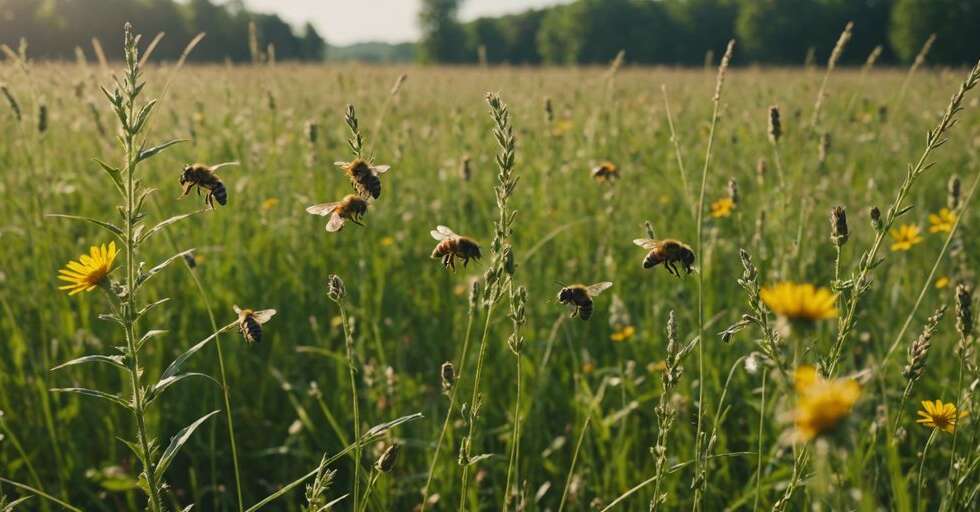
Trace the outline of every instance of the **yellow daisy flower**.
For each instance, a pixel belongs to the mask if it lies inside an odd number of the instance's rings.
[[[720,218],[729,217],[735,206],[734,201],[729,197],[724,197],[712,203],[710,207],[710,215],[714,218]]]
[[[935,282],[935,287],[938,289],[942,289],[946,288],[949,284],[950,282],[950,278],[946,276],[942,276],[938,278],[937,278]]]
[[[627,341],[632,338],[635,334],[635,327],[631,325],[627,325],[620,330],[616,332],[612,333],[610,337],[612,341],[617,342],[622,342]]]
[[[943,403],[940,399],[933,402],[927,400],[921,402],[924,410],[918,411],[919,418],[915,421],[929,428],[938,429],[952,434],[956,428],[958,420],[968,415],[967,411],[962,411],[957,414],[957,409],[955,405],[951,403]]]
[[[279,199],[274,197],[270,197],[262,201],[260,208],[263,212],[267,212],[275,208],[279,203]]]
[[[808,283],[799,284],[791,282],[783,282],[772,286],[762,288],[760,292],[760,298],[773,312],[782,317],[792,320],[807,320],[811,321],[835,318],[837,314],[834,294],[827,288],[818,288]]]
[[[819,375],[813,366],[801,366],[795,371],[796,406],[793,412],[796,438],[803,441],[809,441],[821,434],[830,431],[845,417],[850,413],[860,396],[860,385],[852,379],[825,379]]]
[[[114,241],[107,245],[91,246],[89,254],[82,254],[77,261],[69,261],[63,269],[59,270],[58,278],[71,284],[58,287],[58,289],[67,291],[70,296],[78,293],[91,291],[101,284],[105,278],[112,269],[112,265],[117,255],[117,251]]]
[[[929,229],[929,233],[951,232],[957,219],[956,214],[947,208],[942,208],[937,214],[929,214],[928,219],[931,225]]]
[[[892,229],[890,233],[894,241],[891,247],[891,251],[907,251],[917,244],[923,241],[920,235],[921,231],[919,227],[915,225],[904,224],[898,228]]]

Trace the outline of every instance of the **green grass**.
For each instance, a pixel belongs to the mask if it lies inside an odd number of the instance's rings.
[[[698,227],[686,198],[697,196],[712,114],[715,71],[622,68],[612,78],[602,69],[307,67],[284,64],[267,67],[184,67],[177,75],[149,125],[149,140],[189,139],[141,165],[146,186],[158,188],[148,223],[201,207],[196,195],[178,201],[180,171],[186,163],[241,162],[221,170],[230,203],[178,224],[144,251],[148,263],[194,247],[207,304],[187,268],[174,264],[143,289],[143,301],[173,298],[139,327],[168,330],[140,353],[146,382],[153,382],[174,357],[213,333],[208,303],[219,327],[235,320],[232,305],[278,309],[260,344],[248,346],[234,333],[221,335],[246,509],[353,443],[351,396],[341,313],[325,293],[328,274],[343,277],[355,354],[362,429],[420,411],[425,417],[400,426],[385,437],[404,445],[392,472],[379,477],[367,501],[368,510],[409,510],[418,504],[449,402],[441,387],[440,365],[459,359],[467,329],[469,284],[490,265],[498,149],[484,95],[495,90],[509,106],[517,144],[514,240],[515,283],[529,290],[521,360],[520,447],[510,469],[518,368],[507,344],[509,302],[502,299],[489,320],[478,429],[470,455],[491,454],[471,467],[467,502],[484,510],[502,509],[508,477],[534,510],[557,510],[567,483],[566,511],[601,507],[654,475],[662,372],[654,364],[665,359],[667,311],[675,310],[679,341],[686,345],[698,332],[698,275],[677,279],[661,268],[642,270],[643,250],[633,245],[649,220],[657,235],[696,243]],[[747,311],[738,249],[751,252],[763,285],[786,279],[831,286],[835,254],[827,218],[833,205],[847,208],[851,235],[841,254],[841,274],[849,277],[874,238],[867,209],[888,206],[967,70],[919,70],[899,102],[905,71],[833,71],[816,134],[808,128],[823,73],[814,69],[735,69],[726,76],[705,190],[704,246],[696,264],[703,273],[703,375],[692,352],[670,402],[676,409],[661,489],[667,510],[691,508],[699,392],[704,394],[703,431],[718,434],[709,453],[701,509],[771,509],[792,476],[793,448],[786,442],[792,385],[774,369],[767,370],[765,410],[759,411],[764,374],[741,368],[761,333],[751,327],[724,344],[718,334]],[[25,70],[5,60],[0,72],[24,114],[21,122],[0,102],[0,411],[0,476],[36,488],[85,510],[137,510],[147,499],[133,484],[141,465],[116,437],[132,438],[132,416],[97,399],[49,393],[49,388],[84,387],[118,391],[129,385],[118,369],[102,365],[48,371],[62,362],[125,344],[115,326],[96,317],[107,309],[100,293],[69,297],[56,290],[56,270],[107,236],[92,226],[44,216],[59,212],[118,220],[113,187],[91,158],[118,159],[114,120],[97,86],[110,83],[108,70],[64,64],[32,64]],[[946,237],[928,233],[927,215],[946,205],[949,175],[962,176],[964,197],[978,174],[976,98],[968,96],[958,123],[908,196],[912,209],[897,221],[922,226],[924,241],[905,253],[892,253],[887,235],[869,293],[862,298],[836,374],[856,375],[880,362],[925,288],[926,293],[887,368],[863,379],[863,395],[849,419],[811,448],[810,463],[788,509],[819,503],[826,509],[908,509],[916,502],[919,456],[931,431],[912,422],[921,399],[957,400],[955,282],[972,283],[977,261],[972,235],[978,216],[968,208],[960,226],[963,247],[941,261],[936,274],[955,281],[943,290],[925,282]],[[196,432],[168,470],[164,503],[197,504],[194,510],[237,510],[234,472],[224,416],[218,415]],[[333,161],[349,159],[345,105],[356,105],[367,154],[392,168],[364,221],[331,235],[304,207],[341,198],[351,187]],[[455,408],[429,490],[440,502],[429,510],[451,510],[461,502],[457,453],[468,428],[458,408],[469,401],[486,308],[479,309]],[[147,428],[164,448],[173,433],[224,403],[219,387],[204,378],[179,382],[148,411]],[[885,436],[903,397],[905,349],[940,303],[951,305],[934,338],[924,375],[913,389],[896,443]],[[452,275],[430,256],[437,223],[481,241],[485,259]],[[953,437],[940,432],[928,448],[921,500],[932,511],[950,494],[947,478]],[[616,285],[598,298],[592,320],[561,319],[568,312],[554,302],[558,283],[606,281]],[[837,322],[823,321],[808,331],[794,330],[784,349],[800,344],[799,361],[814,365],[832,349]],[[781,108],[784,135],[778,144],[787,188],[781,198],[766,122],[770,104]],[[624,343],[611,342],[610,307],[614,295],[622,301],[637,335]],[[347,453],[330,465],[338,471],[327,501],[353,491],[353,461]],[[731,217],[714,219],[706,211],[735,177],[741,197]],[[978,431],[969,417],[955,439],[960,455],[976,464]],[[683,189],[660,86],[664,83],[691,190]],[[617,163],[623,178],[609,186],[593,182],[588,171],[603,159]],[[215,348],[210,346],[190,360],[188,369],[219,377]],[[646,510],[655,490],[648,484],[619,503],[620,510]],[[150,67],[146,96],[159,97],[172,68]],[[363,450],[361,490],[384,445],[372,443]],[[272,510],[301,510],[301,486],[269,505]],[[826,163],[818,162],[820,132],[833,135]],[[41,104],[47,105],[47,132],[38,134],[35,121]],[[12,499],[25,495],[24,488],[0,483],[0,492]],[[319,125],[319,140],[312,146],[305,135],[309,120]],[[473,178],[461,180],[461,160],[468,154]],[[968,495],[980,482],[974,469],[962,487]],[[388,92],[402,72],[409,77],[393,99]],[[88,103],[95,104],[107,134],[101,136]],[[550,97],[557,120],[547,124],[544,100]],[[33,509],[52,503],[36,496],[23,507]],[[759,158],[767,159],[767,174],[756,177]],[[765,228],[756,236],[759,212],[766,212]]]

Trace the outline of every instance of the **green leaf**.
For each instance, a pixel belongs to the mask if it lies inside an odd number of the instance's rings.
[[[219,413],[221,410],[215,410],[192,423],[180,431],[172,437],[169,445],[159,459],[155,468],[155,473],[158,480],[162,477],[177,453],[199,426],[211,417]]]
[[[206,210],[201,209],[193,212],[177,215],[160,222],[140,237],[137,239],[137,243],[142,243],[161,230],[175,223],[194,215],[201,213]]]
[[[183,258],[187,255],[193,253],[193,248],[176,254],[170,257],[159,264],[153,267],[145,273],[142,273],[138,276],[136,285],[138,286],[143,284],[150,278],[163,270],[175,260]]]
[[[153,338],[164,334],[169,331],[163,330],[150,330],[145,333],[138,342],[136,346],[136,350],[139,351],[141,350],[144,344]]]
[[[213,334],[190,348],[182,354],[177,357],[166,369],[160,376],[161,380],[177,375],[183,363],[197,352],[204,348],[207,344],[215,339],[217,335]]]
[[[211,377],[202,373],[191,372],[163,378],[150,388],[146,396],[146,403],[147,405],[151,403],[163,393],[166,389],[172,385],[189,377],[201,377],[210,380],[220,387],[217,381]]]
[[[172,299],[169,298],[165,298],[158,300],[145,306],[137,312],[136,319],[138,320],[147,313],[151,310],[157,306],[162,305]]]
[[[83,221],[95,224],[107,230],[121,240],[123,239],[123,233],[122,229],[110,223],[89,217],[64,214],[49,213],[45,216],[49,217],[62,218]]]
[[[154,156],[164,150],[176,144],[187,141],[187,139],[175,139],[147,149],[141,150],[137,159],[137,162],[145,160]]]
[[[124,195],[125,190],[122,178],[122,174],[121,170],[106,163],[98,159],[93,159],[109,176],[120,193]]]
[[[49,371],[54,371],[75,365],[91,363],[99,363],[108,364],[123,369],[127,368],[124,363],[125,359],[123,356],[90,355],[68,361],[53,368]]]
[[[83,395],[102,399],[120,406],[128,410],[132,410],[131,404],[120,397],[116,395],[107,393],[102,391],[85,388],[54,388],[49,391],[59,393],[75,393]]]

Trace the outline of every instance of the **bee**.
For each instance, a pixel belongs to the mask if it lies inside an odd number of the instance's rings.
[[[182,192],[181,197],[187,196],[192,188],[196,188],[199,195],[202,188],[208,191],[203,201],[213,210],[215,198],[221,206],[227,205],[227,191],[221,179],[217,176],[216,171],[222,167],[230,165],[237,165],[239,162],[228,162],[212,166],[208,166],[203,164],[192,164],[185,166],[178,183],[182,186]]]
[[[449,228],[441,225],[429,232],[435,240],[439,241],[431,255],[432,258],[442,258],[442,262],[445,267],[455,270],[455,258],[463,259],[464,268],[470,259],[480,260],[481,254],[479,244],[474,240],[470,238],[458,235]]]
[[[239,328],[246,342],[250,344],[260,342],[262,337],[262,330],[261,325],[269,321],[276,313],[276,309],[269,309],[257,311],[250,309],[242,309],[238,306],[234,304],[234,310],[238,317]]]
[[[364,198],[370,198],[379,199],[381,192],[381,182],[379,176],[389,171],[391,166],[385,165],[372,165],[362,159],[358,158],[350,162],[344,162],[340,161],[334,163],[339,167],[348,175],[356,192]]]
[[[617,165],[607,161],[593,168],[591,172],[592,177],[598,182],[610,182],[620,177]]]
[[[670,239],[657,240],[651,239],[635,239],[633,243],[649,251],[643,261],[643,268],[651,268],[663,262],[669,272],[680,278],[680,275],[675,265],[679,262],[689,275],[692,271],[692,266],[695,260],[695,254],[691,247],[678,240]]]
[[[323,216],[330,215],[330,219],[326,225],[326,231],[331,232],[336,232],[342,229],[345,221],[349,220],[354,223],[363,226],[360,220],[366,212],[368,207],[368,201],[356,195],[350,194],[344,197],[341,201],[337,202],[319,204],[308,207],[306,211],[311,214]]]
[[[570,316],[572,318],[578,316],[583,320],[587,320],[591,317],[594,307],[593,298],[612,286],[613,282],[602,282],[591,285],[576,284],[564,286],[559,292],[557,299],[560,304],[572,305],[574,308]]]

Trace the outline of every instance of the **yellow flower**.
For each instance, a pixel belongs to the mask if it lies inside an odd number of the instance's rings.
[[[660,360],[662,361],[655,362],[648,364],[647,368],[647,372],[654,373],[663,371],[667,369],[666,360]]]
[[[940,399],[934,402],[926,401],[921,402],[924,410],[918,411],[919,418],[915,421],[929,428],[939,429],[948,433],[953,433],[956,428],[958,420],[968,415],[967,411],[962,411],[957,414],[957,409],[955,405],[951,403],[943,403]]]
[[[800,366],[795,373],[796,405],[793,415],[796,437],[803,441],[808,441],[823,433],[830,431],[845,417],[849,414],[860,396],[860,385],[852,379],[825,379],[819,375],[813,366]]]
[[[929,233],[951,232],[955,223],[957,218],[955,214],[947,208],[943,208],[936,214],[931,214],[927,217],[931,225],[929,229]]]
[[[58,278],[71,284],[58,287],[61,290],[67,290],[70,296],[85,291],[91,291],[98,286],[112,269],[112,265],[117,254],[117,250],[114,241],[107,245],[95,246],[90,247],[90,253],[81,255],[77,261],[69,261],[63,269],[59,270]]]
[[[390,236],[386,236],[380,240],[380,245],[386,247],[394,245],[395,241],[395,239],[394,238]]]
[[[894,241],[891,247],[891,251],[908,251],[913,246],[923,241],[920,235],[921,229],[915,225],[905,224],[898,228],[892,229],[890,233]]]
[[[563,135],[569,131],[574,128],[574,124],[571,120],[563,119],[555,122],[552,129],[552,134],[555,136],[559,136]]]
[[[734,201],[728,197],[724,197],[712,203],[710,207],[710,215],[714,218],[720,218],[729,217],[735,206]]]
[[[949,284],[950,282],[950,278],[946,276],[942,276],[942,277],[937,278],[935,282],[935,287],[938,289],[942,289],[946,288]]]
[[[279,203],[279,199],[274,197],[270,197],[261,202],[260,208],[263,212],[267,212],[275,208]]]
[[[591,361],[586,361],[582,363],[581,368],[582,373],[587,374],[592,374],[595,369],[595,364]]]
[[[760,298],[776,314],[791,320],[818,320],[834,318],[838,315],[835,306],[835,297],[828,288],[817,288],[813,285],[808,283],[800,284],[789,282],[783,282],[772,286],[763,288],[760,292]]]
[[[620,330],[616,332],[612,333],[610,337],[612,341],[616,342],[620,342],[627,341],[632,338],[635,334],[635,328],[631,325],[627,325]]]

